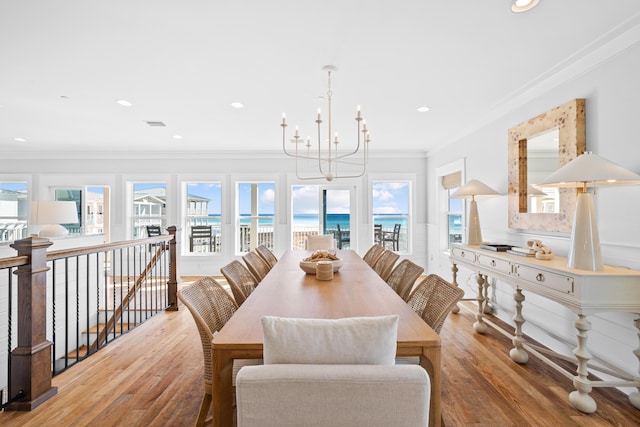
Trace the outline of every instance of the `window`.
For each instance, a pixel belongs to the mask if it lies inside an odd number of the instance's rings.
[[[54,192],[54,200],[59,201],[72,201],[76,203],[76,207],[78,219],[78,223],[72,224],[60,224],[68,230],[69,234],[81,234],[83,225],[84,224],[83,220],[82,197],[83,191],[79,189],[56,189]]]
[[[444,166],[437,169],[438,181],[438,185],[437,189],[438,195],[439,211],[442,219],[440,229],[440,248],[444,251],[449,251],[452,243],[461,243],[463,238],[464,210],[464,199],[453,199],[449,197],[461,186],[463,178],[464,160],[462,159]]]
[[[133,183],[133,222],[132,227],[133,233],[133,238],[142,238],[147,237],[146,226],[151,225],[160,226],[163,231],[166,227],[166,185],[163,183]]]
[[[220,252],[222,247],[221,210],[222,201],[221,186],[221,182],[207,182],[203,183],[190,183],[186,184],[186,223],[185,232],[187,237],[186,240],[185,251],[191,253],[203,253]]]
[[[350,249],[351,245],[350,241],[352,226],[351,222],[352,214],[351,210],[353,193],[353,188],[328,187],[316,185],[292,185],[292,216],[291,220],[292,228],[292,248],[297,250],[305,249],[305,239],[307,235],[330,234],[334,236],[337,249]]]
[[[105,233],[106,226],[105,221],[105,212],[107,212],[108,203],[107,199],[108,191],[106,187],[95,186],[97,187],[86,187],[85,195],[86,194],[84,205],[86,207],[85,212],[85,234],[101,234]]]
[[[405,252],[409,251],[410,221],[410,181],[372,181],[372,221],[374,225],[374,229],[373,238],[374,242],[382,244],[386,248],[394,251]]]
[[[260,245],[264,245],[271,249],[274,249],[274,226],[275,204],[275,183],[271,182],[239,182],[237,185],[237,215],[236,228],[238,247],[238,252],[243,253],[248,252],[256,247]]]
[[[18,183],[0,182],[0,242],[18,240],[27,237],[28,192],[26,183]]]

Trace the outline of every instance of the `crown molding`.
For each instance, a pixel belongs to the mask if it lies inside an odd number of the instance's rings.
[[[246,151],[226,151],[191,151],[183,152],[171,151],[159,152],[137,151],[84,151],[62,152],[58,151],[44,152],[0,152],[3,159],[8,160],[91,160],[95,159],[106,160],[149,160],[172,159],[226,159],[230,160],[263,159],[291,159],[280,150]],[[369,159],[410,158],[427,158],[426,150],[369,150]]]
[[[541,75],[536,79],[517,89],[487,110],[486,114],[479,116],[477,120],[464,126],[460,131],[449,136],[436,146],[427,152],[427,156],[431,156],[445,149],[452,144],[507,115],[560,85],[571,81],[612,59],[616,56],[640,44],[640,13],[636,13],[619,25],[557,64]]]

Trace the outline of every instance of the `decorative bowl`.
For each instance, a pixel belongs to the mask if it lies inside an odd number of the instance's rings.
[[[316,261],[300,261],[300,268],[308,274],[316,274]],[[340,269],[343,263],[344,262],[340,259],[331,261],[333,265],[333,271],[336,272]]]

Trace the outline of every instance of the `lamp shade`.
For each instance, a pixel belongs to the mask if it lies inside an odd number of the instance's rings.
[[[530,197],[538,197],[547,196],[547,194],[533,185],[529,184],[528,183],[527,190],[527,195]]]
[[[32,201],[31,212],[32,223],[46,226],[38,233],[42,237],[59,237],[68,234],[68,231],[59,224],[73,224],[78,222],[78,218],[76,206],[76,202],[72,201]]]
[[[587,187],[622,185],[640,185],[640,176],[618,165],[590,152],[586,152],[565,165],[538,184],[547,187],[582,187],[583,191],[578,194],[567,262],[567,267],[593,271],[603,270],[603,265],[593,199],[592,194],[586,191]]]
[[[500,194],[496,191],[490,187],[483,183],[477,180],[470,180],[449,196],[451,198],[467,198],[499,196]]]
[[[585,152],[553,173],[538,184],[539,186],[550,187],[582,187],[624,185],[636,185],[640,184],[640,175],[630,171],[598,155],[589,152]]]
[[[477,197],[486,197],[499,196],[500,194],[490,187],[483,183],[477,180],[470,180],[448,197],[453,198],[471,198],[469,213],[467,239],[466,243],[470,245],[482,244],[482,238],[479,217],[476,200],[474,199]]]

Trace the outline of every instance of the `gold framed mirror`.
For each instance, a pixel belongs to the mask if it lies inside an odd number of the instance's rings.
[[[509,228],[561,232],[570,232],[576,200],[576,190],[571,188],[538,188],[535,184],[585,151],[585,99],[575,99],[509,129],[508,134],[508,192]]]

